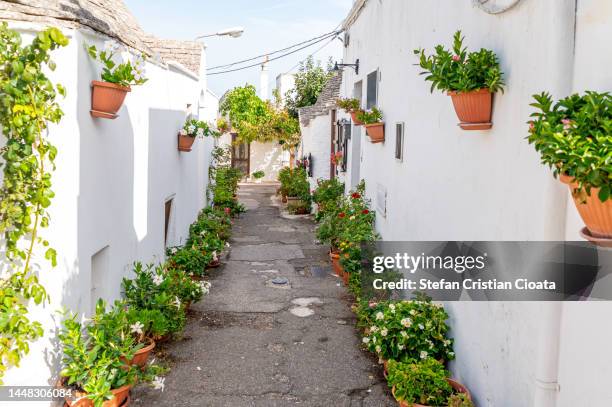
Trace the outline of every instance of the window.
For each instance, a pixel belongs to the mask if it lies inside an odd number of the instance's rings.
[[[367,75],[367,101],[366,108],[369,109],[378,105],[378,87],[379,71],[377,70]]]
[[[173,199],[171,198],[165,202],[165,212],[164,233],[164,246],[167,247],[168,241],[168,234],[171,220]]]
[[[400,123],[396,123],[396,132],[395,153],[395,157],[400,163],[403,159],[404,137],[404,124],[405,123],[401,122]]]
[[[342,161],[336,167],[339,172],[346,172],[347,168],[348,158],[348,147],[349,141],[351,137],[351,124],[347,119],[342,119],[337,122],[337,137],[335,141],[335,152],[342,152]]]

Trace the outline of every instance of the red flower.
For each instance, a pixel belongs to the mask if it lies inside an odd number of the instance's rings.
[[[232,210],[228,207],[224,208],[224,210],[225,214],[230,215],[231,211]]]
[[[340,218],[344,218],[346,216],[344,212],[342,212],[338,214],[339,219]]]
[[[369,210],[368,209],[364,209],[362,212],[362,214],[366,215],[369,214]]]
[[[459,60],[461,59],[459,55],[455,55],[452,57],[453,61],[457,62],[461,61]]]
[[[352,198],[354,199],[358,199],[362,196],[358,193],[356,192],[352,194]]]

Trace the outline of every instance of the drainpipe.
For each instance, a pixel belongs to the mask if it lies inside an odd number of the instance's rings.
[[[538,347],[535,382],[534,407],[557,407],[558,395],[560,390],[559,377],[559,356],[563,302],[546,302],[539,304],[543,308],[540,321],[540,330],[538,340]],[[553,93],[556,97],[569,95],[572,91],[576,27],[577,0],[548,0],[546,7],[549,12],[548,24],[553,27],[551,36],[550,56],[554,66],[558,67],[558,84]],[[548,222],[559,222],[559,217],[551,218]],[[563,226],[564,233],[561,239],[565,237],[565,225]],[[553,234],[559,233],[557,228]]]
[[[557,407],[557,396],[560,390],[558,379],[559,353],[560,343],[561,321],[563,302],[546,302],[541,304],[543,308],[542,316],[540,322],[540,332],[538,338],[538,356],[536,368],[534,407]]]

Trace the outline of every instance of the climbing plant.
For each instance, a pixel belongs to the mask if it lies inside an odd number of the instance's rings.
[[[48,139],[47,124],[59,122],[63,114],[56,100],[57,94],[66,95],[62,85],[54,85],[46,75],[45,69],[54,70],[56,65],[50,58],[50,52],[68,44],[68,39],[56,28],[50,28],[38,33],[29,45],[23,45],[20,34],[8,28],[7,23],[0,23],[0,121],[2,138],[7,142],[0,149],[0,163],[3,169],[0,191],[0,230],[2,243],[5,247],[2,254],[6,261],[0,272],[0,380],[10,366],[18,366],[21,358],[29,352],[29,342],[41,336],[43,332],[41,324],[28,318],[27,304],[31,300],[38,305],[49,298],[32,269],[35,249],[40,246],[44,247],[45,257],[54,267],[56,263],[56,253],[40,235],[40,228],[48,226],[50,218],[47,210],[54,195],[51,186],[51,175],[57,151]]]

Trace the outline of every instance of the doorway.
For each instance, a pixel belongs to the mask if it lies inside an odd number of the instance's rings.
[[[235,140],[237,140],[236,134],[232,134],[232,167],[240,169],[245,177],[250,174],[250,143],[239,143]]]

